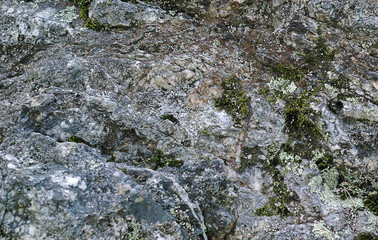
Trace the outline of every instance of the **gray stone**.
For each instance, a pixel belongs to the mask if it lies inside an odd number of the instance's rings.
[[[378,219],[365,200],[377,190],[375,173],[377,169],[377,36],[377,2],[369,0],[350,1],[332,0],[215,1],[181,0],[159,1],[94,0],[87,5],[89,18],[103,27],[100,32],[85,27],[80,15],[80,9],[67,0],[23,1],[5,0],[0,3],[0,239],[152,239],[354,239],[361,233],[377,234]],[[233,123],[232,112],[238,109],[222,107],[219,98],[227,94],[236,105],[245,100],[249,109],[240,124]],[[231,91],[223,81],[240,79],[241,88]]]

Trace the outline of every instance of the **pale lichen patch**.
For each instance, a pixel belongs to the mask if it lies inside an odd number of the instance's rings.
[[[344,200],[340,199],[340,197],[335,194],[329,185],[326,184],[324,179],[320,176],[315,176],[310,182],[309,184],[310,188],[310,192],[314,193],[318,193],[320,195],[320,199],[328,206],[333,207],[342,207],[346,208],[359,207],[363,207],[363,201],[359,198],[348,198]],[[332,173],[331,171],[330,174]]]
[[[281,92],[285,95],[289,94],[293,94],[296,90],[297,88],[294,82],[286,80],[282,78],[278,78],[276,79],[272,79],[267,85],[270,90],[274,90],[280,92]]]
[[[76,13],[76,9],[75,6],[70,6],[60,11],[59,13],[55,14],[55,18],[56,17],[60,18],[60,21],[68,23],[72,23],[71,22],[79,17]]]
[[[321,237],[325,238],[329,240],[333,240],[336,239],[336,234],[324,226],[324,222],[323,221],[319,221],[313,225],[313,229],[312,231],[317,237]]]

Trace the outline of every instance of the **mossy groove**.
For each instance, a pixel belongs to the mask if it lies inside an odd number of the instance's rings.
[[[378,240],[378,236],[373,234],[374,233],[362,232],[364,233],[360,233],[354,240]]]
[[[162,115],[160,118],[163,120],[168,120],[172,122],[172,123],[179,124],[179,121],[174,115],[170,114],[164,114],[166,115]]]
[[[145,160],[144,161],[151,169],[156,170],[159,168],[167,166],[172,167],[176,167],[178,168],[182,166],[183,165],[183,161],[179,159],[174,157],[175,156],[163,154],[163,152],[159,150],[158,150],[154,152],[152,157],[148,158]]]
[[[298,197],[296,193],[288,188],[284,180],[284,177],[281,173],[277,168],[278,165],[283,165],[285,164],[281,158],[279,153],[286,151],[288,145],[283,145],[280,147],[274,146],[273,145],[269,151],[269,156],[267,160],[263,162],[263,170],[267,171],[272,176],[273,182],[273,196],[269,197],[269,201],[261,208],[256,209],[255,214],[258,216],[272,216],[277,215],[281,217],[282,219],[294,214],[288,209],[288,205],[293,202],[298,201]]]
[[[232,77],[227,80],[222,82],[223,93],[220,98],[215,99],[215,106],[219,108],[223,109],[229,114],[230,114],[234,122],[235,126],[240,127],[242,121],[247,117],[249,112],[249,108],[248,104],[249,100],[243,89],[240,79],[236,77]]]
[[[91,146],[91,144],[87,141],[83,139],[73,135],[71,136],[66,140],[69,142],[82,143],[86,145]]]
[[[306,52],[304,56],[304,59],[308,66],[312,66],[319,67],[322,65],[328,65],[330,62],[335,60],[335,57],[336,53],[340,50],[334,49],[330,50],[328,46],[326,45],[326,41],[323,35],[322,36],[322,31],[320,27],[319,27],[317,31],[319,37],[317,38],[315,43],[316,45],[314,49]],[[328,66],[324,67],[328,68]]]
[[[104,30],[104,27],[98,23],[98,21],[89,17],[89,7],[93,0],[70,0],[75,6],[79,8],[80,12],[79,16],[83,19],[85,26],[94,30],[99,31]]]
[[[290,136],[297,138],[302,138],[306,137],[310,139],[314,138],[318,138],[322,137],[322,131],[315,122],[316,116],[310,106],[314,92],[312,91],[305,91],[298,97],[294,97],[287,98],[286,103],[284,110],[285,122],[287,130]]]

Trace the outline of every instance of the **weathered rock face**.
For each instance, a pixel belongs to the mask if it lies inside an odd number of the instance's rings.
[[[0,239],[357,239],[376,239],[378,226],[377,209],[378,199],[377,161],[378,111],[377,33],[378,27],[377,2],[368,0],[350,1],[324,0],[257,0],[217,1],[211,0],[125,1],[115,0],[71,1],[63,0],[27,1],[5,0],[0,3]]]

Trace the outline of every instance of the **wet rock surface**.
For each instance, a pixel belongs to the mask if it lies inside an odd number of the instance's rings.
[[[339,1],[335,0],[271,1],[250,0],[224,1],[202,0],[135,1],[117,0],[69,1],[65,0],[27,1],[5,0],[0,3],[0,239],[294,239],[377,239],[377,132],[378,66],[377,51],[378,2],[369,0]]]

